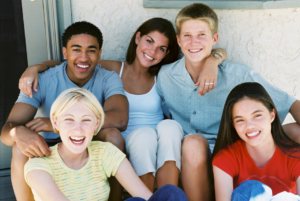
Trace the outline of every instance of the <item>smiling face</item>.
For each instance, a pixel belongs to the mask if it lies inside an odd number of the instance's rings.
[[[217,32],[213,37],[209,27],[207,23],[201,20],[191,19],[193,20],[188,20],[182,23],[181,28],[180,35],[177,35],[177,41],[185,57],[186,65],[198,66],[202,66],[205,60],[204,59],[208,57],[211,53],[212,47],[218,42],[218,36]]]
[[[66,149],[75,154],[79,154],[84,152],[91,141],[93,137],[94,133],[97,129],[99,122],[94,114],[91,109],[78,100],[75,104],[56,118],[52,118],[54,128],[59,132],[62,142],[61,148]]]
[[[163,58],[167,55],[168,51],[167,52],[168,46],[168,38],[163,34],[157,31],[153,31],[143,36],[140,36],[140,32],[139,31],[136,35],[135,42],[137,44],[135,61],[137,61],[144,67],[150,67],[159,63],[160,63]]]
[[[240,138],[246,142],[246,146],[250,146],[254,147],[267,145],[273,142],[271,131],[271,124],[275,117],[275,109],[271,113],[261,102],[248,98],[244,98],[236,103],[233,107],[232,112],[232,117],[233,125]]]
[[[99,44],[96,37],[86,34],[81,34],[77,35],[73,35],[67,44],[67,47],[63,47],[64,60],[66,58],[68,62],[67,69],[67,74],[71,81],[80,87],[82,87],[93,75],[95,67],[100,59],[101,55],[101,49],[99,49]]]

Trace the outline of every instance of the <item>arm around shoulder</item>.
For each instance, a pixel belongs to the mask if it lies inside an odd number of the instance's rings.
[[[22,103],[16,103],[13,107],[11,112],[7,120],[2,129],[1,134],[1,141],[8,146],[13,146],[16,144],[17,146],[23,154],[29,157],[38,156],[50,155],[50,151],[47,144],[42,136],[26,127],[25,124],[34,118],[37,110],[34,106],[28,104]]]

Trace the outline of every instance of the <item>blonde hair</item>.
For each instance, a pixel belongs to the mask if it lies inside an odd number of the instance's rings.
[[[208,6],[204,4],[200,3],[196,3],[189,5],[180,10],[180,11],[176,17],[175,22],[176,29],[178,37],[180,35],[181,27],[184,22],[190,20],[199,20],[203,21],[207,23],[211,31],[212,35],[216,34],[218,31],[218,18],[215,12]]]
[[[99,121],[99,124],[94,134],[95,136],[100,130],[103,125],[104,121],[104,112],[102,108],[102,107],[97,99],[94,94],[93,94],[89,91],[85,89],[79,88],[71,88],[62,92],[57,98],[54,102],[51,107],[50,113],[50,117],[52,125],[54,132],[59,133],[54,127],[52,118],[57,118],[71,107],[78,101],[79,101],[91,109],[94,114]]]

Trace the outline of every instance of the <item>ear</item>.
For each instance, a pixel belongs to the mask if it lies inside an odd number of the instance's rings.
[[[180,37],[179,35],[176,35],[178,46],[179,44],[179,48],[180,46],[181,48]]]
[[[214,33],[213,40],[213,46],[217,44],[219,38],[219,34],[217,32],[215,35]]]
[[[102,49],[100,49],[99,52],[99,57],[98,61],[102,60],[101,59]]]
[[[65,47],[63,47],[63,55],[65,60],[67,60],[67,48]]]
[[[59,128],[57,124],[57,119],[53,116],[51,116],[52,123],[55,130],[55,131],[59,133]]]
[[[141,32],[138,32],[136,33],[135,42],[137,46],[141,38],[140,33]]]
[[[270,111],[271,123],[274,121],[276,112],[274,108],[271,113]]]

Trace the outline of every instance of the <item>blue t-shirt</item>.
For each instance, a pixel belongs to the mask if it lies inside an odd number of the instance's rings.
[[[56,98],[65,90],[70,88],[79,87],[71,81],[66,73],[66,69],[67,61],[59,65],[44,72],[39,74],[38,92],[33,92],[33,97],[31,98],[24,93],[20,92],[19,96],[16,102],[25,103],[33,106],[37,108],[38,110],[37,116],[42,117],[49,117],[51,107]],[[107,98],[111,96],[116,94],[125,95],[122,82],[118,75],[114,72],[103,69],[100,65],[97,65],[94,72],[93,76],[91,78],[82,88],[86,89],[90,91],[95,95],[102,106]],[[57,133],[51,132],[41,132],[40,134],[46,139],[55,139],[59,137]]]
[[[275,104],[282,123],[283,122],[290,109],[291,105],[297,100],[285,92],[272,85],[264,79],[256,72],[251,68],[242,64],[225,61],[218,66],[218,74],[216,87],[208,93],[203,96],[198,96],[198,87],[195,86],[193,81],[185,66],[185,56],[183,58],[171,64],[166,65],[162,67],[158,75],[157,90],[162,99],[162,105],[164,113],[168,116],[171,114],[173,119],[180,123],[183,128],[185,135],[197,133],[201,134],[208,139],[216,138],[218,131],[224,105],[227,97],[231,90],[237,85],[246,82],[258,82],[266,89]]]

